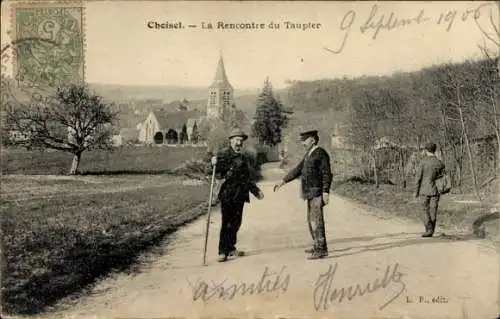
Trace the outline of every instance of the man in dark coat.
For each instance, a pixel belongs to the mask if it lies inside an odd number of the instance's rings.
[[[245,203],[250,201],[249,191],[260,200],[265,196],[252,179],[252,167],[250,158],[242,152],[243,142],[249,137],[240,130],[237,129],[232,131],[229,137],[230,141],[230,147],[222,151],[212,158],[212,165],[215,165],[216,175],[219,179],[224,179],[218,195],[221,205],[222,222],[220,234],[218,251],[219,255],[218,261],[223,262],[229,257],[243,256],[244,252],[237,250],[235,246],[237,241],[237,233],[241,225],[243,209]]]
[[[437,158],[435,154],[437,147],[435,143],[428,143],[425,148],[425,155],[422,159],[417,174],[417,179],[415,197],[421,197],[424,213],[423,218],[425,226],[425,232],[421,237],[432,237],[435,230],[438,205],[439,204],[440,196],[435,183],[436,179],[440,177],[444,172],[445,166],[442,161]]]
[[[282,181],[274,186],[275,191],[285,184],[295,179],[300,177],[301,181],[301,198],[305,200],[307,204],[307,219],[311,235],[314,243],[313,248],[305,250],[310,254],[309,259],[316,259],[328,256],[328,249],[326,240],[324,219],[323,206],[328,204],[330,188],[332,181],[332,174],[330,164],[330,158],[328,154],[322,147],[318,146],[319,138],[317,130],[310,130],[300,134],[303,144],[306,149],[306,154],[299,164],[294,168],[284,177]]]

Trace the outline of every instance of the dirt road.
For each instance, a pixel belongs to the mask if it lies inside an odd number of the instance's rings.
[[[305,219],[304,204],[298,197],[299,191],[297,182],[286,185],[277,193],[272,193],[273,177],[282,174],[269,168],[265,173],[269,178],[261,184],[266,197],[261,201],[252,198],[244,213],[243,224],[239,233],[239,249],[247,251],[248,256],[222,263],[216,263],[220,214],[214,210],[209,241],[208,266],[202,266],[203,237],[205,222],[203,218],[179,231],[165,249],[164,255],[134,276],[122,275],[102,281],[90,296],[81,298],[71,305],[63,305],[55,312],[46,315],[51,318],[164,318],[168,317],[197,318],[450,318],[494,318],[498,315],[499,277],[498,256],[494,246],[485,241],[456,237],[421,238],[422,225],[415,223],[386,217],[380,213],[333,195],[325,211],[330,257],[322,260],[308,261],[303,250],[311,244]],[[438,236],[444,231],[437,230]]]

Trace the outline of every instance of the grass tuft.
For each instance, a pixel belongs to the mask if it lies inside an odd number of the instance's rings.
[[[476,200],[469,194],[448,194],[441,197],[438,212],[437,225],[454,232],[469,234],[476,237],[483,238],[498,238],[500,233],[495,223],[499,218],[497,203],[496,192],[492,190],[482,202]],[[409,189],[402,189],[394,185],[386,184],[380,184],[377,189],[374,184],[368,182],[352,179],[345,182],[337,182],[332,187],[334,192],[342,196],[349,198],[366,205],[381,209],[386,214],[393,216],[404,217],[416,221],[422,222],[422,213],[423,209],[420,200],[413,196],[414,193]]]

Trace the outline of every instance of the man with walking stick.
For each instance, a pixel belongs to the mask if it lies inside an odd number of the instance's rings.
[[[309,130],[300,134],[303,145],[306,150],[306,154],[299,164],[286,175],[281,182],[277,183],[274,187],[274,192],[285,184],[295,179],[300,177],[301,181],[301,197],[305,200],[307,208],[307,219],[309,228],[314,244],[312,248],[305,251],[312,254],[307,259],[317,259],[326,257],[328,253],[325,230],[323,206],[328,204],[330,188],[332,181],[332,175],[329,155],[322,147],[318,146],[319,138],[317,130]]]
[[[252,179],[252,171],[251,162],[247,155],[242,152],[243,144],[248,137],[242,130],[234,129],[229,136],[230,147],[220,152],[215,156],[211,160],[216,176],[225,180],[221,186],[218,196],[221,204],[221,211],[222,219],[219,242],[218,253],[218,262],[225,262],[229,257],[234,257],[243,256],[244,252],[236,250],[237,233],[241,225],[244,203],[250,201],[250,192],[259,199],[263,199],[264,195]]]

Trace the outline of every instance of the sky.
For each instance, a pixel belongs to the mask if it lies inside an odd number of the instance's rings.
[[[84,33],[85,37],[85,67],[86,81],[108,84],[141,85],[169,85],[207,87],[213,80],[220,52],[223,56],[228,78],[235,89],[252,89],[261,87],[267,76],[275,88],[285,87],[286,80],[308,80],[369,75],[382,75],[413,70],[439,63],[456,62],[480,56],[478,45],[488,43],[478,25],[491,32],[490,15],[498,27],[499,9],[494,4],[482,6],[474,18],[473,10],[488,2],[308,2],[267,2],[135,1],[86,1],[85,6]],[[265,24],[265,29],[229,30],[216,29],[219,21],[226,23],[243,23],[252,22]],[[2,2],[2,47],[10,40],[6,32],[11,27],[9,2]],[[198,28],[172,29],[150,29],[147,24],[152,21],[188,24],[196,24]],[[285,28],[285,21],[303,24],[311,23],[320,24],[319,28],[305,30]],[[392,12],[392,23],[399,21],[394,28],[380,28],[375,37],[377,25],[386,24]],[[202,24],[212,23],[215,29],[201,29]],[[279,29],[268,29],[270,22],[281,25]],[[402,25],[402,19],[411,20],[410,24]],[[339,53],[330,52],[342,48]]]

